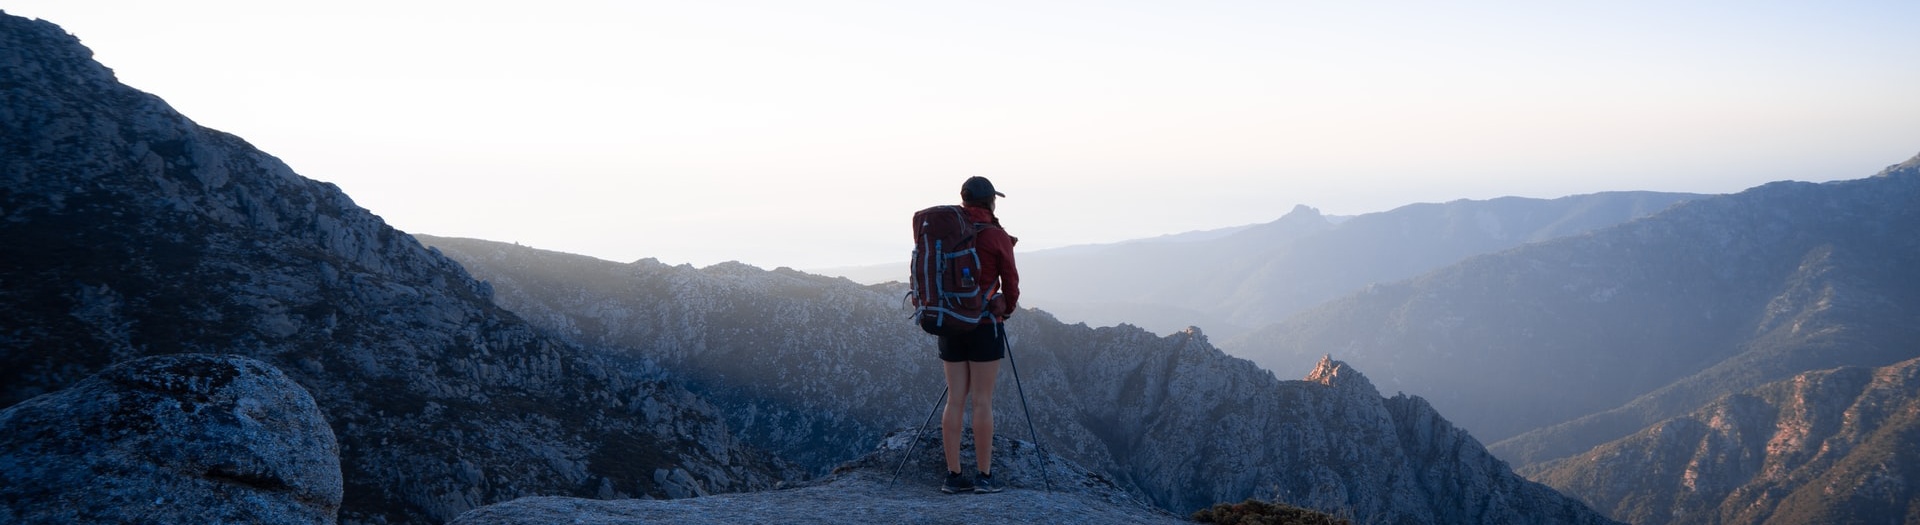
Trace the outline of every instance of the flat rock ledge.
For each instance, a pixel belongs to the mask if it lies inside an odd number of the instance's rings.
[[[775,523],[808,524],[883,523],[920,525],[1025,523],[1084,524],[1169,524],[1190,522],[1138,500],[1099,475],[1048,454],[1043,460],[1031,443],[996,436],[994,470],[1009,488],[996,494],[945,494],[939,491],[943,463],[937,431],[920,437],[912,458],[894,481],[892,475],[912,439],[912,431],[899,431],[889,435],[874,452],[836,468],[830,476],[789,487],[765,491],[669,500],[596,500],[560,497],[529,497],[476,509],[451,522],[455,525],[491,525],[568,523],[586,525],[657,523],[700,524]],[[963,464],[972,465],[971,435],[963,439]]]

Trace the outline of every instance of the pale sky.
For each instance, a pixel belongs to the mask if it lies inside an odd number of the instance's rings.
[[[1405,2],[1163,1],[1014,2],[798,1],[264,1],[0,0],[7,14],[48,19],[75,34],[125,83],[160,96],[200,124],[240,135],[308,177],[336,184],[402,231],[505,241],[625,262],[646,257],[701,266],[729,260],[801,268],[904,261],[911,247],[908,216],[917,208],[953,202],[966,176],[987,175],[1007,194],[999,213],[1023,251],[1272,221],[1297,203],[1348,216],[1422,202],[1639,190],[1727,193],[1781,179],[1820,181],[1866,177],[1920,151],[1920,2],[1791,1]]]

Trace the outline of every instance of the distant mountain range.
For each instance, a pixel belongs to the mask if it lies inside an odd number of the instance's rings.
[[[1196,325],[1228,341],[1250,330],[1278,322],[1296,312],[1358,291],[1369,285],[1402,280],[1479,255],[1619,224],[1702,195],[1646,192],[1611,192],[1551,199],[1507,198],[1407,205],[1390,211],[1347,217],[1327,217],[1304,205],[1269,223],[1110,244],[1091,245],[1018,253],[1025,302],[1070,320],[1100,326],[1127,323],[1165,334]],[[871,283],[902,279],[905,262],[896,265],[822,270]]]
[[[1916,355],[1913,342],[1920,339],[1920,282],[1911,271],[1920,261],[1919,177],[1909,163],[1867,179],[1823,184],[1774,183],[1737,194],[1688,202],[1654,216],[1607,229],[1479,257],[1406,281],[1375,286],[1246,336],[1231,346],[1266,366],[1279,367],[1327,351],[1337,352],[1382,378],[1387,388],[1422,393],[1478,434],[1495,441],[1595,413],[1595,417],[1495,447],[1523,464],[1570,455],[1697,407],[1717,397],[1806,371],[1842,366],[1884,366]]]
[[[1320,352],[1334,351],[1381,378],[1386,389],[1421,393],[1478,435],[1497,441],[1490,449],[1534,473],[1542,463],[1579,454],[1693,412],[1724,397],[1812,371],[1843,367],[1884,367],[1920,356],[1920,234],[1920,161],[1918,157],[1865,179],[1820,184],[1780,182],[1725,196],[1701,199],[1619,226],[1476,257],[1410,280],[1379,285],[1299,314],[1228,344],[1268,367],[1280,367]],[[1551,480],[1603,508],[1641,507],[1613,517],[1637,521],[1648,515],[1679,516],[1714,505],[1697,501],[1647,508],[1649,501],[1620,502],[1580,491],[1593,486]],[[1632,472],[1590,474],[1619,483],[1636,478]],[[1614,485],[1607,494],[1650,489]],[[1829,486],[1840,493],[1866,487]],[[1801,507],[1794,516],[1820,514]]]

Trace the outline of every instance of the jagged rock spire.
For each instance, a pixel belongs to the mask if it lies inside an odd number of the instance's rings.
[[[1342,361],[1332,359],[1330,354],[1325,354],[1305,380],[1309,382],[1321,384],[1343,390],[1362,392],[1375,397],[1379,396],[1378,391],[1365,376]]]

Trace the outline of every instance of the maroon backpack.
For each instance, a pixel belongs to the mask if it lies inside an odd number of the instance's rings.
[[[953,336],[969,332],[988,320],[986,292],[978,281],[981,265],[975,246],[976,237],[991,224],[971,222],[961,206],[947,205],[928,208],[915,213],[913,217],[915,248],[911,263],[911,297],[916,310],[914,317],[924,331],[934,335]]]

